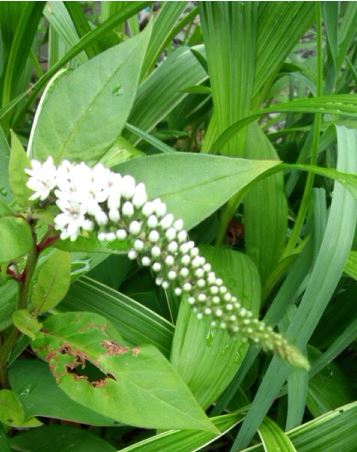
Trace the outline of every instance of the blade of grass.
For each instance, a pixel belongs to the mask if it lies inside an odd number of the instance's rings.
[[[245,3],[237,2],[200,2],[199,6],[203,37],[207,54],[207,60],[214,108],[215,122],[218,134],[220,134],[235,122],[249,114],[253,89],[255,62],[255,53],[258,6],[252,2]],[[245,133],[236,135],[220,149],[223,154],[231,156],[243,156],[243,150],[245,139]],[[207,149],[207,145],[204,145],[203,149]]]
[[[136,127],[149,132],[161,121],[165,119],[170,112],[184,99],[190,94],[182,92],[182,89],[188,86],[200,84],[207,79],[207,75],[197,60],[193,55],[189,48],[184,47],[180,47],[173,52],[157,69],[155,69],[139,88],[133,108],[129,117],[128,122]],[[125,135],[135,146],[140,140],[131,134]],[[198,50],[203,51],[202,45]]]
[[[187,2],[181,1],[179,2],[163,2],[159,12],[154,22],[152,33],[142,68],[142,79],[145,78],[152,69],[161,53],[167,44],[175,24],[180,16],[187,6]]]
[[[84,37],[87,33],[90,33],[91,29],[89,25],[88,21],[83,12],[82,6],[79,2],[73,1],[75,2],[65,2],[65,7],[66,7],[73,24],[79,37],[80,38]],[[95,41],[91,43],[86,47],[86,53],[89,59],[101,52],[96,42]]]
[[[355,200],[342,186],[336,183],[328,220],[322,244],[318,255],[306,290],[295,316],[286,333],[287,337],[300,348],[306,345],[321,317],[342,274],[344,265],[352,243],[357,217],[357,204]],[[232,447],[232,452],[247,445],[258,428],[274,399],[279,392],[290,371],[288,367],[277,358],[273,358],[260,386],[244,423]],[[353,172],[357,171],[357,156],[351,150],[357,146],[357,132],[340,126],[337,130],[338,142],[338,169]],[[335,237],[334,247],[330,247],[331,237]]]
[[[48,21],[50,25],[53,32],[57,33],[59,40],[61,40],[67,51],[77,44],[80,39],[75,27],[69,14],[64,3],[65,2],[54,2],[52,1],[47,3],[46,7],[44,9],[44,15]],[[85,52],[81,52],[75,57],[75,62],[80,64],[85,63],[88,59]]]

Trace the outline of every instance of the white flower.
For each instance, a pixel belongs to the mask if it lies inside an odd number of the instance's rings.
[[[32,160],[31,165],[32,169],[26,169],[25,171],[30,177],[27,183],[27,187],[34,191],[34,195],[31,195],[30,200],[34,200],[39,199],[42,201],[46,200],[56,185],[56,174],[57,170],[54,165],[52,157],[48,157],[48,159],[42,164],[36,160]]]

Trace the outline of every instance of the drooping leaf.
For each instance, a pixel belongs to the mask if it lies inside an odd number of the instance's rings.
[[[202,430],[217,432],[215,428],[198,405],[191,393],[171,366],[155,347],[148,345],[128,347],[116,330],[105,318],[93,313],[71,312],[50,317],[44,321],[44,332],[38,333],[32,347],[41,357],[47,361],[59,387],[75,401],[101,414],[127,424],[149,428],[167,428]],[[96,375],[91,377],[79,371],[88,368],[94,368]]]

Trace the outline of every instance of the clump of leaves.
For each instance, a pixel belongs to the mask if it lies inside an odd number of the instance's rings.
[[[155,8],[148,2],[102,2],[99,6],[77,2],[4,3],[0,20],[2,43],[0,158],[0,262],[1,270],[0,421],[4,427],[4,449],[66,449],[75,443],[89,450],[197,450],[212,442],[218,448],[269,450],[281,445],[290,450],[354,450],[356,439],[355,389],[350,381],[356,324],[354,304],[356,269],[357,160],[354,153],[357,143],[354,59],[357,13],[355,4],[202,2],[195,6],[185,2],[162,2]],[[126,177],[126,192],[100,201],[101,185],[121,177]],[[59,181],[58,168],[75,173],[74,186]],[[103,428],[90,430],[64,425],[63,420]],[[93,170],[99,176],[96,190],[86,189]],[[95,202],[83,212],[83,192],[87,203],[90,193]],[[260,353],[261,348],[275,350],[282,357]],[[297,350],[307,354],[312,367],[307,369],[305,358]],[[291,367],[283,358],[306,369]],[[153,434],[152,428],[169,431]],[[186,229],[198,247],[188,239]]]

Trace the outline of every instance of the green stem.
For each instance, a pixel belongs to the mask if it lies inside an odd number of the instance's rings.
[[[27,307],[31,282],[37,262],[39,252],[36,243],[36,237],[33,232],[33,242],[34,246],[28,256],[23,279],[19,284],[18,297],[17,309],[24,309]],[[0,349],[0,383],[2,388],[7,387],[7,361],[10,354],[16,344],[20,332],[13,326]]]
[[[313,187],[315,177],[313,173],[309,173],[307,177],[302,199],[293,229],[287,244],[282,257],[283,258],[291,254],[298,243],[300,235],[311,201],[311,194]],[[316,96],[319,97],[323,95],[323,76],[322,31],[321,10],[321,6],[320,2],[316,2],[316,16],[317,38],[317,83]],[[314,166],[317,162],[317,158],[320,136],[322,117],[320,113],[316,113],[313,129],[313,136],[311,153],[310,164]]]

